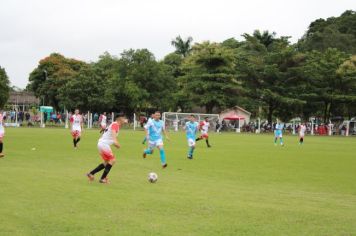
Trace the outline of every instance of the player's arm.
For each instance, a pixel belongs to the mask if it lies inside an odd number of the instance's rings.
[[[120,148],[120,145],[117,138],[117,131],[113,129],[112,130],[112,138],[114,141],[114,145],[116,148]]]

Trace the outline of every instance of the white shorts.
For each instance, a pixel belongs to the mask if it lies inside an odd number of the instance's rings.
[[[97,146],[100,154],[103,160],[106,161],[115,160],[115,157],[113,153],[109,144],[101,142],[100,143],[99,141]]]
[[[194,139],[189,138],[187,141],[188,141],[188,146],[190,147],[195,146],[196,142]]]
[[[5,133],[5,129],[2,127],[0,127],[0,138],[4,137]]]
[[[304,138],[305,134],[306,133],[299,133],[299,136],[303,138]]]
[[[163,140],[161,139],[157,139],[159,140],[153,141],[149,140],[149,147],[152,148],[160,146],[163,146]]]

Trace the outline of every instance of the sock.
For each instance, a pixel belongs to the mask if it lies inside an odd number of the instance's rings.
[[[284,139],[280,138],[280,144],[283,145],[283,140]]]
[[[111,164],[107,163],[105,167],[105,169],[102,175],[101,179],[105,179],[110,171],[112,166]]]
[[[79,143],[80,139],[80,137],[78,137],[76,143],[76,144]]]
[[[303,138],[300,138],[300,142],[302,145],[303,141]]]
[[[147,149],[143,152],[147,154],[152,154],[152,150],[148,148],[149,149]]]
[[[166,161],[165,152],[163,148],[161,149],[160,150],[160,157],[162,165],[166,164]]]
[[[3,149],[3,143],[1,141],[0,146],[0,153],[2,153]]]
[[[189,149],[188,156],[191,156],[189,157],[193,156],[193,154],[195,147],[190,147]]]
[[[102,163],[99,165],[89,173],[92,175],[94,175],[98,172],[105,168],[105,165]]]
[[[75,147],[76,147],[77,142],[76,139],[73,139],[74,148]]]
[[[278,139],[279,138],[275,138],[274,143],[276,144]]]
[[[208,147],[210,146],[209,141],[210,140],[206,139],[206,143]]]
[[[146,137],[144,138],[142,143],[145,144],[145,143],[147,139]]]
[[[203,138],[198,137],[196,140],[197,141],[199,141]]]

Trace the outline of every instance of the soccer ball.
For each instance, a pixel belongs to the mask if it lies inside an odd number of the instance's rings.
[[[148,181],[151,183],[155,183],[157,181],[158,177],[158,175],[156,173],[152,172],[148,174]]]

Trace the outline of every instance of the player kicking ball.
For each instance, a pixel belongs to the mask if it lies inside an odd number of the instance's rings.
[[[163,132],[167,140],[169,140],[169,138],[165,129],[164,121],[160,120],[162,114],[158,111],[156,111],[153,116],[153,119],[146,124],[144,128],[145,128],[146,136],[148,144],[148,148],[143,152],[143,158],[146,158],[147,155],[149,155],[153,154],[155,146],[159,149],[161,162],[162,167],[165,168],[167,167],[166,157],[165,155],[165,151],[163,147],[163,143],[162,132]]]
[[[283,124],[278,121],[275,127],[274,135],[275,134],[274,144],[277,145],[277,141],[279,137],[280,143],[281,144],[279,145],[284,146],[282,133],[284,125],[285,124]]]
[[[199,125],[197,121],[196,123],[196,119],[194,115],[191,115],[188,117],[189,121],[185,123],[184,129],[186,132],[186,136],[188,143],[189,148],[187,158],[189,159],[193,159],[193,154],[195,149],[196,139],[196,134],[198,131]]]
[[[122,115],[117,115],[114,122],[109,125],[104,131],[101,137],[98,142],[98,147],[99,153],[103,160],[103,163],[99,164],[97,167],[87,174],[89,181],[94,181],[94,175],[104,169],[104,171],[99,181],[101,183],[105,184],[109,183],[107,176],[109,173],[112,167],[115,163],[116,159],[112,151],[110,146],[113,145],[117,148],[120,148],[120,145],[117,139],[118,134],[121,126],[128,122],[126,117]]]
[[[306,129],[306,125],[304,123],[300,125],[298,133],[299,133],[299,145],[302,145],[304,142],[304,138]]]
[[[5,129],[4,127],[3,120],[4,118],[2,113],[0,113],[0,158],[4,157],[5,156],[3,152],[3,141],[5,133]]]
[[[83,129],[83,120],[82,115],[79,114],[79,109],[77,109],[76,108],[75,113],[70,119],[71,128],[71,132],[73,139],[73,144],[75,149],[77,149],[77,145],[79,142],[81,138],[81,132]]]
[[[195,140],[197,141],[201,141],[199,140],[205,139],[208,149],[209,148],[212,146],[209,143],[208,128],[209,130],[210,124],[208,118],[209,117],[205,117],[205,120],[200,123],[199,128],[201,132],[201,135]]]

